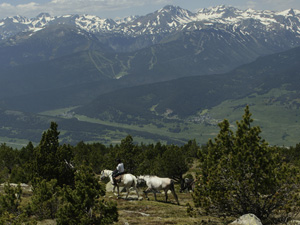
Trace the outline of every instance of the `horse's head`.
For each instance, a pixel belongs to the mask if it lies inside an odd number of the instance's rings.
[[[107,176],[107,172],[106,174],[105,170],[102,170],[100,176],[100,180],[102,180],[106,178]]]
[[[137,186],[139,187],[147,185],[146,184],[146,180],[145,182],[144,176],[138,176],[137,179]]]
[[[192,188],[192,184],[194,183],[194,179],[192,178],[186,178],[182,180],[181,181],[181,185],[180,192],[181,194],[184,190],[188,189],[188,190]]]

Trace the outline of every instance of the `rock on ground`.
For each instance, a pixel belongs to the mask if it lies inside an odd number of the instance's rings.
[[[232,225],[262,225],[262,224],[259,218],[253,214],[246,214],[242,216],[236,220],[229,224]]]

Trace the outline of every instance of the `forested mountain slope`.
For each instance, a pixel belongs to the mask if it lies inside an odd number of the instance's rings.
[[[101,118],[101,115],[123,114],[135,117],[152,117],[161,116],[169,110],[169,116],[176,116],[183,118],[194,115],[198,112],[218,105],[225,100],[243,98],[255,94],[261,95],[268,92],[272,89],[284,88],[291,92],[289,96],[280,96],[287,100],[282,103],[287,104],[291,103],[298,108],[297,100],[300,93],[299,85],[300,81],[300,48],[296,48],[288,51],[258,58],[255,62],[242,66],[226,74],[202,76],[183,78],[170,81],[119,90],[101,96],[96,100],[87,105],[77,109],[76,112],[87,115],[91,117],[97,117]]]
[[[24,100],[19,103],[30,110],[35,109],[40,110],[43,104],[53,108],[51,101],[47,102],[47,96],[51,94],[56,100],[55,105],[59,104],[64,109],[45,112],[41,115],[20,112],[13,110],[1,109],[1,136],[9,143],[20,142],[25,143],[29,140],[34,141],[39,139],[41,130],[48,126],[50,121],[57,121],[62,131],[61,138],[62,142],[76,143],[80,141],[99,141],[105,144],[116,142],[128,134],[133,135],[136,139],[147,143],[160,141],[170,143],[185,144],[188,140],[195,139],[203,144],[217,132],[218,128],[217,124],[226,117],[232,122],[239,119],[246,104],[250,105],[250,109],[254,114],[255,122],[263,128],[263,134],[271,144],[289,145],[298,143],[299,122],[299,80],[300,76],[299,70],[300,47],[288,51],[258,58],[255,62],[242,66],[226,74],[195,76],[168,81],[121,89],[102,94],[90,103],[84,104],[84,98],[74,89],[72,93],[77,93],[78,99],[82,97],[82,107],[65,108],[63,99],[69,97],[70,103],[73,96],[63,95],[50,89],[45,95],[32,95],[32,99],[39,100],[37,105],[32,102],[28,102],[25,95]],[[94,88],[94,81],[86,84],[86,90]],[[109,89],[108,81],[99,81],[105,88]]]

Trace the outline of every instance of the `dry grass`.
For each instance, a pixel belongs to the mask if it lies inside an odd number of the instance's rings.
[[[140,224],[147,225],[178,224],[209,224],[214,225],[225,224],[218,218],[204,216],[190,217],[187,213],[187,203],[193,205],[192,197],[190,193],[177,193],[181,205],[177,205],[175,200],[171,193],[167,196],[169,196],[168,202],[165,203],[164,194],[157,194],[157,201],[154,200],[153,194],[147,194],[150,200],[146,200],[145,198],[137,200],[137,195],[130,195],[126,201],[125,196],[125,192],[119,200],[112,192],[107,192],[106,199],[117,203],[119,215],[119,221],[115,224]]]
[[[184,224],[218,225],[225,224],[218,218],[209,216],[197,215],[197,217],[190,217],[187,213],[187,202],[193,207],[193,202],[191,193],[179,193],[177,188],[177,194],[179,199],[180,205],[177,205],[176,201],[171,193],[168,194],[168,202],[165,202],[164,193],[157,194],[157,201],[154,200],[154,195],[151,193],[147,194],[150,200],[145,199],[141,189],[140,190],[140,198],[138,199],[135,192],[131,192],[127,200],[126,198],[125,200],[126,192],[121,193],[121,198],[117,198],[116,194],[109,192],[106,193],[105,199],[111,201],[116,202],[119,215],[119,221],[114,224],[128,224],[132,225],[135,224],[152,225],[175,224],[183,225]],[[29,203],[32,193],[29,187],[23,187],[22,200],[22,205],[24,206]],[[38,221],[38,225],[56,225],[56,220],[48,220]],[[4,188],[0,186],[0,192]]]

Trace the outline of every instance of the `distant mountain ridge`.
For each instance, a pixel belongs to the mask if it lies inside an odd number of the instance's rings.
[[[295,31],[300,31],[299,22],[300,14],[300,10],[292,9],[288,9],[283,11],[277,12],[265,10],[262,11],[249,9],[245,10],[240,10],[236,8],[223,5],[201,9],[198,12],[194,13],[176,6],[168,5],[161,9],[143,16],[130,16],[123,19],[116,20],[110,19],[103,19],[97,16],[89,15],[72,15],[52,16],[47,13],[40,13],[37,17],[29,19],[25,17],[21,16],[8,17],[4,19],[0,20],[0,31],[2,39],[4,39],[19,32],[32,31],[37,31],[53,24],[65,24],[74,25],[89,32],[96,33],[121,33],[134,36],[144,34],[149,34],[165,32],[172,32],[175,30],[190,29],[196,29],[186,25],[192,22],[210,22],[231,25],[235,24],[238,27],[243,21],[251,19],[255,20],[263,25],[268,29],[278,29],[278,26],[285,26],[283,28]]]
[[[197,46],[193,54],[198,55],[207,50],[207,47],[214,47],[215,43],[220,44],[218,51],[223,51],[222,45],[228,46],[234,49],[243,48],[254,52],[247,55],[254,59],[258,56],[286,50],[300,45],[300,10],[289,9],[282,12],[246,10],[241,10],[223,5],[215,7],[201,9],[195,13],[172,5],[168,5],[161,9],[143,16],[131,16],[120,20],[104,19],[90,15],[73,15],[51,16],[46,13],[41,13],[37,17],[29,19],[21,16],[8,17],[0,21],[0,66],[11,66],[53,59],[62,56],[85,50],[98,50],[112,52],[135,52],[159,44],[173,42],[181,38],[183,47],[188,48],[189,36],[192,36],[193,46]],[[237,54],[236,58],[242,58]]]
[[[152,43],[158,43],[161,39],[157,35],[165,34],[165,35],[180,31],[190,31],[203,29],[208,27],[225,29],[230,25],[234,31],[240,31],[241,34],[246,35],[251,34],[254,30],[275,31],[285,30],[300,35],[300,10],[289,9],[281,12],[248,10],[242,10],[232,7],[228,7],[223,5],[215,7],[200,9],[198,12],[194,13],[179,7],[168,5],[161,9],[144,16],[131,16],[121,20],[103,19],[97,16],[87,15],[73,15],[51,16],[46,13],[40,13],[37,17],[29,19],[21,16],[10,17],[0,20],[0,39],[4,40],[20,32],[36,32],[50,25],[59,24],[63,24],[75,26],[87,32],[99,35],[114,35],[119,34],[131,37],[136,37],[142,35],[148,35],[153,36]]]

